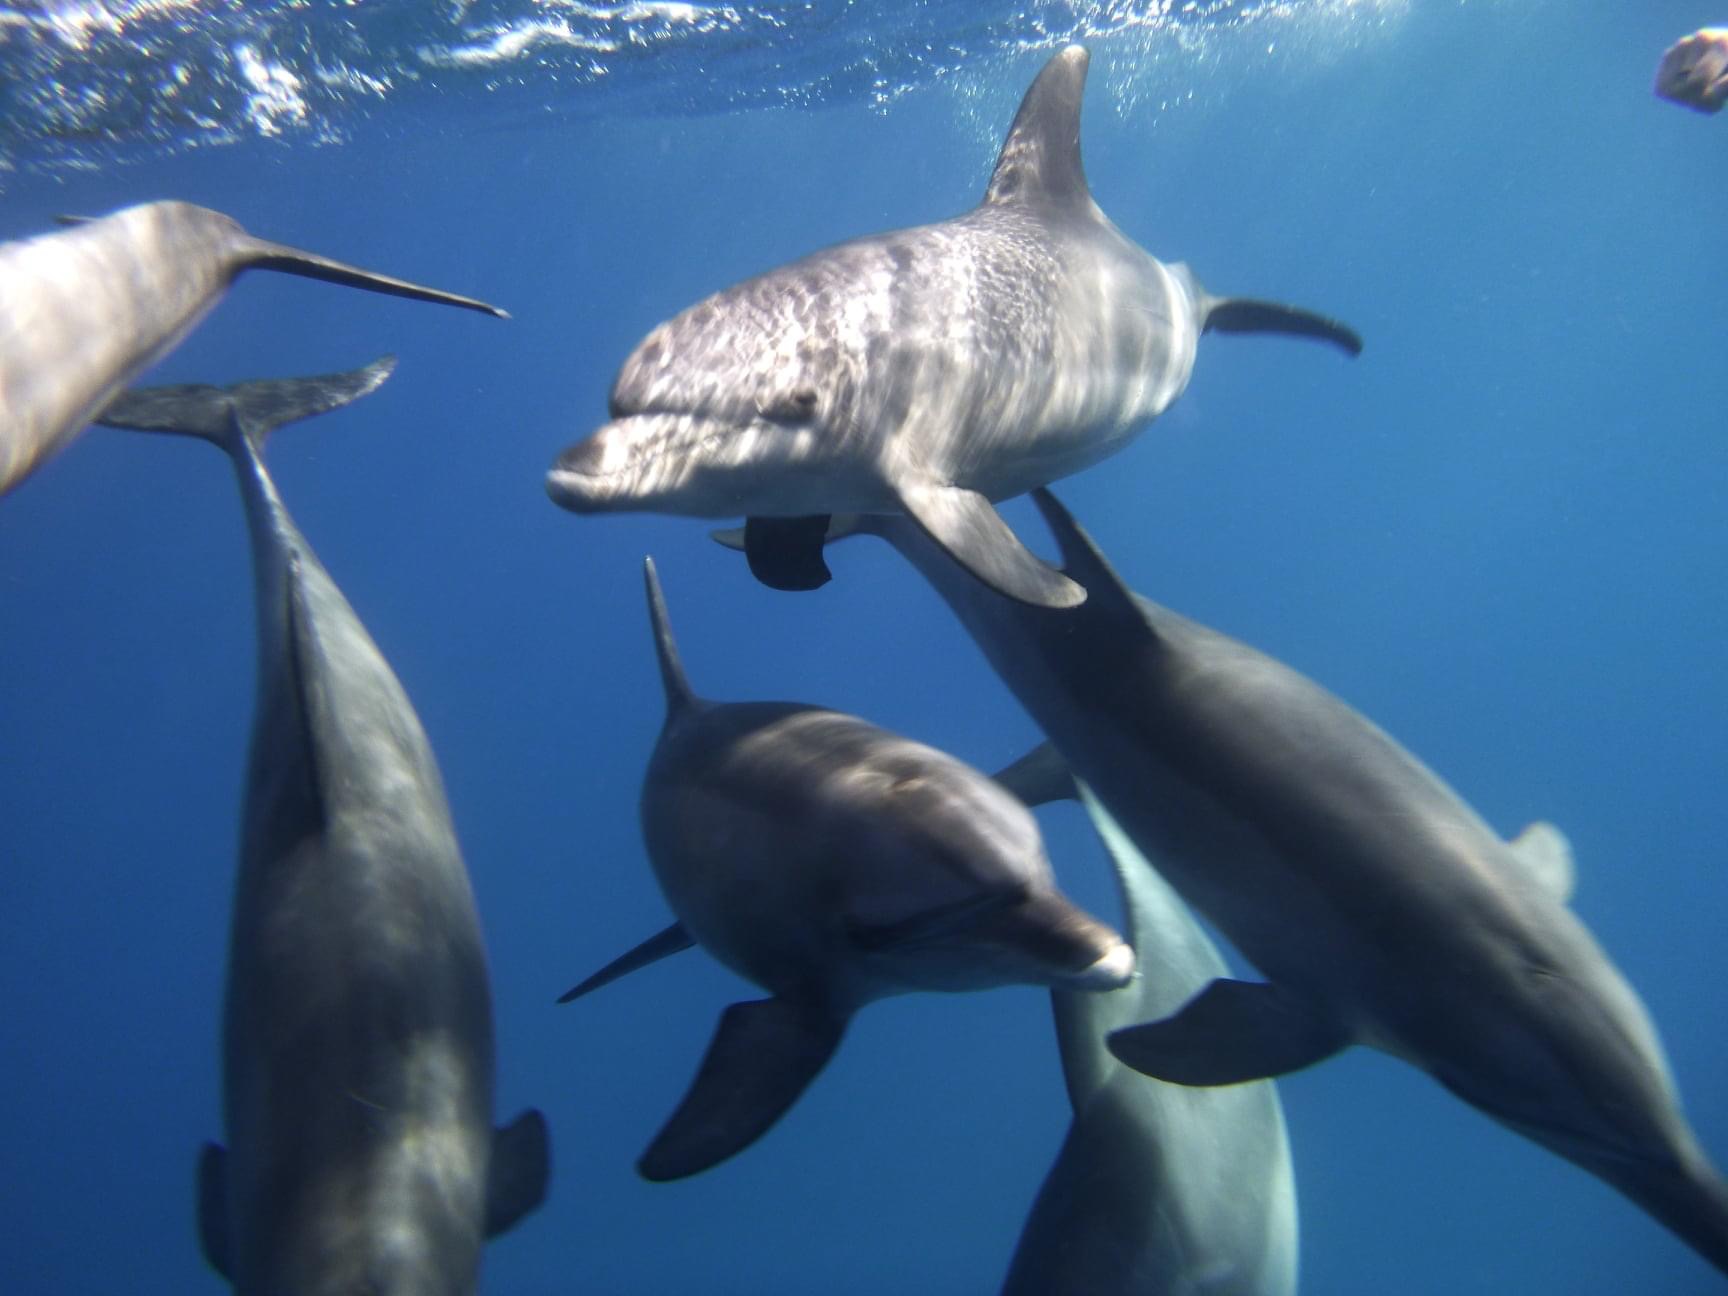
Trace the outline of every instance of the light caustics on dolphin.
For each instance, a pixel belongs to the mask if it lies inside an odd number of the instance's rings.
[[[945,754],[844,714],[792,702],[718,703],[694,695],[679,662],[651,561],[645,577],[668,713],[644,780],[640,818],[654,874],[678,922],[565,994],[566,1001],[694,943],[772,996],[729,1006],[685,1098],[637,1166],[649,1180],[675,1179],[709,1168],[752,1144],[786,1112],[834,1054],[852,1014],[874,999],[915,990],[963,991],[1025,982],[1105,991],[1128,981],[1133,955],[1117,933],[1077,909],[1057,891],[1035,822],[1027,809],[983,774]]]
[[[1569,846],[1556,828],[1538,823],[1508,843],[1412,754],[1328,691],[1260,651],[1133,594],[1053,495],[1041,489],[1033,497],[1058,539],[1066,575],[1087,589],[1087,601],[1067,612],[1035,608],[992,594],[901,517],[835,518],[832,536],[867,530],[889,539],[948,601],[1000,676],[1137,847],[1268,979],[1258,984],[1218,978],[1173,1015],[1111,1036],[1116,1057],[1151,1076],[1188,1085],[1230,1084],[1288,1073],[1361,1042],[1419,1065],[1466,1102],[1615,1186],[1719,1269],[1728,1272],[1728,1188],[1693,1137],[1651,1020],[1636,994],[1566,903],[1574,877]]]
[[[1224,960],[1184,903],[1087,788],[1077,785],[1047,742],[997,778],[1030,805],[1063,798],[1081,798],[1111,861],[1124,911],[1123,931],[1136,953],[1136,976],[1130,984],[1100,995],[1051,990],[1057,1037],[1073,1120],[1022,1229],[1001,1295],[1010,1296],[1295,1296],[1298,1262],[1296,1192],[1281,1105],[1271,1081],[1214,1088],[1183,1087],[1143,1076],[1115,1060],[1105,1044],[1109,1031],[1173,1012],[1212,980],[1229,974]]]
[[[10,490],[85,427],[123,386],[174,348],[216,306],[236,276],[246,269],[267,269],[505,317],[504,311],[479,301],[377,273],[251,236],[227,215],[182,202],[164,201],[143,204],[29,239],[0,244],[0,495]]]
[[[477,912],[432,751],[413,708],[381,654],[292,521],[261,460],[262,441],[276,427],[345,405],[380,386],[395,364],[390,358],[351,373],[215,387],[177,386],[122,394],[101,416],[111,426],[198,436],[224,448],[234,463],[252,537],[258,620],[258,687],[233,910],[223,1028],[224,1107],[228,1146],[207,1145],[199,1166],[199,1232],[206,1258],[243,1294],[362,1291],[387,1296],[469,1296],[476,1288],[481,1240],[510,1227],[543,1199],[548,1175],[547,1135],[536,1110],[495,1132],[491,1126],[494,1050],[488,973]]]
[[[828,579],[820,544],[826,514],[907,513],[976,576],[1009,597],[1044,606],[1072,606],[1083,591],[1026,551],[991,505],[1085,468],[1122,448],[1185,390],[1201,332],[1275,332],[1324,340],[1354,356],[1362,345],[1347,325],[1277,303],[1209,296],[1184,264],[1162,264],[1123,236],[1091,199],[1079,155],[1079,118],[1089,56],[1076,45],[1054,55],[1024,97],[980,206],[947,222],[863,238],[822,251],[714,294],[652,331],[623,365],[610,395],[610,422],[560,456],[546,479],[553,500],[575,512],[652,511],[701,517],[747,516],[747,551],[757,577],[779,588],[813,588]]]

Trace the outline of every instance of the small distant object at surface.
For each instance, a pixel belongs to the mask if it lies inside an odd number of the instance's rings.
[[[1656,96],[1708,113],[1717,113],[1728,99],[1728,27],[1706,27],[1680,40],[1666,51],[1658,67],[1654,88]]]

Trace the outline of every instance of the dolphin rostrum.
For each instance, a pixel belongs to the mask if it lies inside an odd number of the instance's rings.
[[[0,245],[0,496],[79,432],[127,382],[172,350],[219,301],[235,277],[248,268],[270,269],[390,294],[466,308],[503,317],[505,312],[479,301],[382,275],[251,236],[227,215],[183,202],[161,201],[138,205],[59,231]]]
[[[1271,1081],[1212,1088],[1185,1087],[1147,1078],[1116,1061],[1105,1044],[1109,1031],[1173,1012],[1210,981],[1228,974],[1226,963],[1181,900],[1084,785],[1077,787],[1048,743],[997,777],[1030,804],[1080,795],[1112,862],[1124,908],[1125,933],[1136,953],[1136,977],[1127,987],[1096,995],[1054,988],[1050,997],[1074,1121],[1025,1223],[1002,1293],[1013,1296],[1295,1296],[1298,1259],[1296,1195],[1281,1105]]]
[[[1010,793],[959,760],[844,714],[791,702],[715,703],[692,693],[679,661],[651,559],[644,576],[668,712],[644,782],[640,808],[645,841],[657,881],[679,922],[566,995],[565,1000],[694,942],[772,996],[727,1007],[688,1094],[637,1164],[648,1180],[671,1180],[707,1169],[752,1144],[784,1114],[831,1058],[853,1013],[876,998],[916,990],[961,991],[1024,983],[1108,990],[1128,982],[1133,954],[1118,934],[1082,912],[1058,892],[1033,816]]]
[[[1079,114],[1089,55],[1072,45],[1052,57],[1024,97],[980,206],[943,223],[863,238],[813,254],[717,293],[652,331],[625,362],[610,393],[610,422],[558,458],[546,482],[553,500],[575,512],[648,511],[703,517],[747,516],[747,550],[757,577],[778,588],[813,588],[829,578],[821,553],[826,514],[907,513],[976,576],[1010,597],[1045,606],[1072,606],[1083,593],[1025,549],[991,505],[1080,470],[1118,451],[1186,388],[1201,332],[1281,332],[1324,339],[1355,355],[1361,340],[1337,321],[1275,303],[1209,296],[1184,264],[1163,265],[1122,235],[1090,198],[1079,153]]]
[[[494,1060],[488,973],[478,918],[432,751],[407,697],[375,645],[292,521],[260,459],[264,437],[282,424],[340,407],[378,387],[395,363],[387,358],[355,372],[315,378],[151,389],[122,395],[101,416],[107,425],[201,436],[221,446],[234,461],[252,535],[259,632],[258,690],[232,920],[223,1035],[226,1148],[207,1144],[199,1165],[199,1228],[205,1257],[241,1293],[406,1296],[464,1296],[475,1291],[482,1239],[508,1228],[541,1201],[549,1174],[543,1117],[531,1110],[497,1133],[491,1126]]]
[[[1313,1064],[1354,1043],[1369,1044],[1424,1069],[1466,1102],[1612,1184],[1721,1270],[1728,1273],[1728,1188],[1691,1133],[1654,1028],[1636,994],[1567,905],[1574,874],[1569,846],[1556,828],[1540,823],[1504,842],[1440,779],[1364,717],[1314,682],[1261,652],[1133,594],[1050,491],[1033,497],[1059,541],[1066,575],[1086,588],[1087,601],[1066,613],[1029,607],[989,592],[901,517],[835,518],[832,536],[865,529],[886,537],[929,579],[1072,769],[1184,899],[1202,913],[1268,978],[1263,984],[1218,978],[1174,1015],[1111,1036],[1116,1056],[1146,1074],[1193,1086],[1227,1084],[1280,1075]]]

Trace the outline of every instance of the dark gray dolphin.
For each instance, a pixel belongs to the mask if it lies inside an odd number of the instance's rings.
[[[1212,981],[1228,975],[1226,963],[1177,895],[1085,786],[1077,787],[1048,743],[997,777],[1030,804],[1079,794],[1112,861],[1137,966],[1131,984],[1100,995],[1051,990],[1056,1029],[1074,1119],[1025,1223],[1003,1290],[1005,1296],[1292,1296],[1296,1289],[1298,1256],[1296,1195],[1281,1105],[1271,1081],[1201,1089],[1147,1078],[1116,1061],[1104,1042],[1110,1031],[1174,1012]]]
[[[126,393],[103,412],[104,424],[203,437],[221,445],[235,464],[252,536],[259,625],[258,695],[232,922],[223,1034],[226,1148],[208,1144],[199,1166],[199,1231],[207,1260],[242,1293],[305,1296],[457,1296],[475,1291],[482,1239],[509,1227],[541,1201],[549,1172],[545,1122],[532,1110],[495,1134],[491,1125],[494,1061],[488,973],[477,914],[432,751],[400,683],[290,518],[259,457],[263,439],[275,427],[344,405],[379,386],[395,363],[388,358],[349,374],[218,387],[181,386]]]
[[[1067,613],[1032,608],[990,593],[904,519],[866,516],[846,525],[883,534],[927,576],[1067,762],[1186,901],[1205,914],[1268,979],[1264,984],[1218,979],[1173,1017],[1112,1036],[1116,1056],[1142,1072],[1180,1083],[1211,1086],[1275,1076],[1315,1063],[1353,1043],[1369,1044],[1421,1067],[1467,1102],[1616,1186],[1718,1268],[1728,1272],[1728,1188],[1694,1140],[1652,1024],[1637,996],[1566,903],[1573,879],[1569,847],[1556,828],[1538,823],[1508,843],[1416,758],[1331,693],[1265,654],[1133,594],[1050,492],[1033,495],[1058,539],[1067,576],[1087,589],[1087,601]]]
[[[1657,96],[1704,113],[1717,113],[1728,100],[1728,28],[1722,27],[1702,28],[1677,42],[1664,53],[1655,75],[1654,92]]]
[[[692,693],[679,662],[651,560],[645,576],[668,713],[644,781],[640,815],[653,872],[679,922],[576,989],[566,999],[693,942],[773,996],[728,1007],[687,1096],[638,1163],[643,1177],[663,1181],[699,1172],[741,1151],[773,1126],[827,1063],[854,1012],[874,999],[915,990],[961,991],[1019,983],[1111,989],[1129,980],[1134,956],[1118,934],[1078,910],[1057,891],[1035,821],[1018,801],[984,775],[945,754],[844,714],[794,703],[714,703]]]
[[[1162,265],[1122,235],[1092,201],[1080,162],[1079,115],[1089,55],[1073,45],[1053,57],[1031,86],[1009,131],[982,203],[958,219],[841,244],[726,289],[654,329],[622,366],[610,396],[610,422],[558,458],[546,482],[553,500],[574,512],[649,511],[704,517],[749,515],[748,549],[755,574],[778,588],[811,588],[828,579],[820,548],[826,513],[907,513],[978,578],[1011,597],[1050,607],[1078,603],[1082,592],[1024,549],[991,504],[1083,469],[1120,449],[1185,389],[1202,331],[1275,331],[1325,339],[1354,354],[1362,344],[1345,325],[1273,303],[1208,296],[1185,265]]]
[[[0,245],[0,495],[8,491],[85,426],[128,381],[173,349],[219,301],[237,274],[249,268],[270,269],[390,294],[466,308],[502,317],[506,313],[483,302],[382,275],[251,236],[227,215],[182,202],[162,201],[138,205],[59,231]]]

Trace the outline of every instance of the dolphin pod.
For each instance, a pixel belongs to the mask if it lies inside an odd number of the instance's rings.
[[[227,215],[183,202],[161,201],[134,206],[63,230],[0,245],[0,495],[4,495],[86,426],[117,391],[179,344],[218,302],[237,275],[249,268],[268,269],[504,317],[506,312],[480,301],[361,269],[314,254],[252,237]]]
[[[1361,1042],[1418,1065],[1464,1101],[1612,1184],[1714,1265],[1728,1273],[1728,1188],[1690,1132],[1656,1033],[1639,998],[1567,905],[1574,874],[1569,846],[1555,827],[1537,823],[1507,843],[1432,772],[1365,718],[1315,683],[1267,655],[1134,594],[1049,490],[1033,497],[1057,538],[1066,575],[1088,591],[1084,604],[1064,612],[1030,607],[987,590],[904,518],[835,519],[832,537],[865,530],[886,538],[930,581],[1071,768],[1186,901],[1207,916],[1268,979],[1264,984],[1217,978],[1173,1015],[1113,1033],[1109,1046],[1121,1061],[1156,1078],[1204,1087],[1277,1077]]]
[[[1277,332],[1322,339],[1354,356],[1362,343],[1349,327],[1311,312],[1264,301],[1210,296],[1185,265],[1160,263],[1122,235],[1091,199],[1079,156],[1079,115],[1089,55],[1075,45],[1055,54],[1030,87],[1006,138],[982,204],[957,219],[840,244],[726,289],[654,329],[622,366],[610,395],[611,422],[561,455],[547,476],[555,502],[576,512],[649,511],[713,518],[747,514],[746,547],[754,573],[776,588],[814,588],[829,578],[820,553],[827,514],[908,514],[973,575],[1008,596],[1046,607],[1071,606],[1083,593],[1025,549],[991,505],[1080,470],[1121,449],[1187,387],[1201,332]]]
[[[1104,1041],[1111,1030],[1166,1014],[1227,970],[1225,962],[1181,900],[1087,789],[1076,786],[1058,755],[1047,743],[996,777],[1029,804],[1079,796],[1111,858],[1125,915],[1124,931],[1137,956],[1134,982],[1101,995],[1052,990],[1051,999],[1073,1121],[1026,1221],[1001,1296],[1133,1296],[1294,1296],[1298,1266],[1297,1209],[1291,1159],[1280,1102],[1270,1081],[1206,1089],[1151,1081],[1119,1063]]]
[[[548,1177],[547,1135],[537,1110],[494,1133],[491,1123],[494,1062],[490,990],[479,923],[432,750],[397,679],[291,519],[260,458],[264,438],[278,426],[343,406],[380,386],[395,364],[389,358],[352,372],[315,378],[151,389],[122,395],[101,416],[107,426],[183,434],[213,441],[233,460],[252,538],[259,638],[258,690],[233,909],[223,1032],[226,1147],[208,1144],[199,1164],[199,1232],[206,1259],[241,1293],[371,1293],[381,1296],[464,1296],[476,1289],[481,1240],[510,1227],[541,1202]]]
[[[644,578],[666,702],[666,720],[646,773],[640,805],[643,833],[656,879],[679,922],[565,995],[566,1000],[694,942],[772,996],[728,1007],[688,1094],[638,1163],[644,1178],[664,1181],[700,1172],[746,1148],[778,1120],[830,1060],[853,1013],[876,998],[916,990],[960,991],[1023,983],[1105,990],[1124,985],[1133,970],[1133,953],[1116,933],[1080,911],[1058,892],[1033,817],[1009,792],[954,758],[841,713],[793,702],[716,703],[699,698],[689,687],[674,644],[658,579],[649,560]]]

